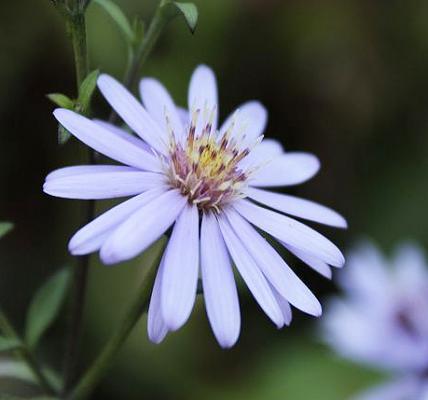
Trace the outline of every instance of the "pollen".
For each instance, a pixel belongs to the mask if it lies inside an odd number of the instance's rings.
[[[171,129],[169,149],[170,158],[166,166],[168,176],[171,185],[179,190],[183,195],[187,197],[190,203],[197,205],[200,210],[214,210],[218,212],[223,207],[235,199],[245,197],[243,190],[245,188],[249,172],[240,167],[239,163],[249,154],[250,149],[242,145],[242,141],[236,140],[235,135],[231,137],[235,127],[233,121],[228,130],[222,134],[212,128],[215,110],[208,113],[205,109],[204,116],[199,115],[201,111],[197,110],[192,113],[192,119],[185,139],[177,140]]]

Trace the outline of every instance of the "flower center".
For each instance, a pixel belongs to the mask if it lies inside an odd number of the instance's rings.
[[[238,166],[239,162],[248,155],[250,150],[241,146],[231,136],[234,126],[233,122],[228,130],[222,135],[217,132],[213,132],[212,125],[214,110],[204,124],[197,124],[199,111],[195,111],[188,132],[187,138],[181,142],[175,139],[174,133],[170,134],[170,160],[167,172],[171,185],[176,188],[201,210],[213,209],[219,212],[221,207],[238,198],[244,197],[243,191],[249,173]]]

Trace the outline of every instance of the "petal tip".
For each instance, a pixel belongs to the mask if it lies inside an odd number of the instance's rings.
[[[302,311],[314,317],[320,317],[322,314],[322,308],[321,304],[318,300],[318,299],[314,297],[313,302],[305,307],[305,309],[299,307],[301,310]]]
[[[67,248],[71,255],[75,256],[79,256],[84,255],[79,249],[81,243],[77,240],[76,235],[75,235],[69,240]]]
[[[320,303],[318,301],[318,304],[312,315],[315,317],[320,317],[322,314],[322,307]]]
[[[222,348],[226,350],[231,348],[236,344],[237,340],[237,338],[235,339],[229,340],[226,338],[222,339],[217,339],[220,346]]]
[[[198,72],[201,71],[205,72],[214,73],[213,69],[206,64],[205,63],[201,63],[195,68],[194,72]]]
[[[148,333],[148,337],[151,342],[157,345],[161,343],[164,339],[166,335],[167,334],[162,334],[157,332],[153,332],[149,330]]]
[[[165,324],[169,332],[170,331],[176,331],[182,327],[185,323],[187,320],[187,318],[183,320],[183,318],[180,318],[176,313],[168,312],[169,311],[165,312],[166,311],[163,306],[162,311],[162,317]]]
[[[228,330],[221,332],[214,332],[216,339],[220,346],[224,349],[228,349],[233,347],[237,342],[240,334],[240,330],[233,330],[227,331]]]
[[[52,186],[50,181],[45,181],[42,187],[43,192],[49,195],[54,196],[51,185]]]
[[[344,229],[348,229],[348,223],[346,219],[342,216],[339,214],[338,213],[337,222],[337,228]]]
[[[277,330],[281,330],[284,326],[286,324],[284,320],[280,323],[279,322],[275,323]]]
[[[339,262],[337,266],[337,268],[341,268],[345,265],[346,261],[344,256],[341,252],[340,255],[341,256],[339,260]]]
[[[103,264],[108,265],[112,265],[117,263],[121,261],[120,257],[113,251],[110,250],[110,251],[105,250],[105,248],[102,248],[100,252],[100,258]]]

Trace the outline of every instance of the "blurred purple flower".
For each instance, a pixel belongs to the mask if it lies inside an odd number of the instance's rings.
[[[54,196],[76,199],[102,199],[135,196],[103,214],[77,232],[69,242],[71,254],[80,255],[99,251],[103,263],[112,264],[133,258],[146,249],[172,226],[172,232],[157,275],[149,308],[148,323],[149,338],[159,343],[168,332],[180,328],[188,319],[194,304],[200,265],[205,304],[212,329],[221,346],[230,347],[237,341],[240,329],[240,314],[238,298],[232,267],[232,260],[260,306],[279,328],[291,321],[290,303],[306,313],[317,316],[321,314],[321,306],[315,297],[253,225],[273,236],[298,257],[324,275],[331,275],[330,266],[341,267],[345,260],[336,246],[314,230],[291,218],[266,208],[336,227],[346,228],[345,219],[329,208],[295,197],[271,192],[259,188],[295,185],[306,181],[315,175],[319,168],[319,161],[313,154],[284,151],[280,143],[274,140],[262,140],[268,113],[258,101],[251,101],[244,104],[217,129],[218,102],[215,76],[207,66],[198,66],[191,79],[188,98],[189,111],[177,107],[166,90],[156,79],[143,79],[139,85],[144,106],[112,77],[103,74],[98,81],[98,87],[106,99],[125,122],[139,137],[133,136],[120,128],[101,121],[91,120],[65,109],[58,109],[53,113],[60,123],[77,138],[98,152],[127,166],[104,165],[67,167],[53,172],[47,176],[43,191]]]
[[[347,268],[339,276],[339,283],[346,293],[346,297],[342,299],[336,298],[328,305],[326,314],[322,322],[324,337],[331,347],[343,356],[353,360],[391,372],[398,377],[390,383],[363,394],[358,400],[428,400],[428,271],[423,252],[419,247],[413,244],[403,244],[397,247],[392,261],[388,262],[372,244],[365,242],[347,256]]]

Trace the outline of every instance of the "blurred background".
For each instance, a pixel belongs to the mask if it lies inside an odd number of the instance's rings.
[[[201,16],[193,37],[178,18],[165,32],[141,74],[162,79],[180,105],[185,105],[189,76],[196,65],[203,62],[213,67],[218,77],[222,118],[243,101],[255,98],[263,102],[271,113],[266,135],[280,140],[287,149],[314,152],[322,160],[322,170],[314,180],[289,191],[331,206],[347,217],[351,228],[346,232],[315,226],[345,249],[361,237],[371,237],[388,252],[399,239],[415,239],[428,246],[428,219],[424,217],[428,194],[428,2],[421,0],[321,0],[194,0]],[[16,230],[0,242],[0,301],[18,328],[23,326],[30,296],[49,274],[65,264],[76,263],[66,252],[67,240],[80,225],[83,207],[79,202],[50,198],[41,189],[45,175],[54,168],[83,162],[85,151],[74,139],[61,148],[57,144],[57,126],[51,114],[53,106],[44,95],[55,91],[75,95],[73,59],[63,22],[48,0],[1,1],[0,15],[0,220],[14,221]],[[121,352],[116,364],[93,397],[97,399],[244,399],[341,400],[382,379],[378,374],[335,357],[320,341],[317,320],[295,311],[292,326],[278,331],[258,308],[246,288],[241,285],[242,332],[238,344],[230,351],[220,349],[212,335],[201,299],[185,327],[157,346],[148,342],[144,317]],[[114,267],[103,267],[94,255],[91,271],[82,356],[82,368],[92,359],[119,320],[144,271],[145,257]],[[122,78],[126,61],[126,50],[120,33],[104,11],[94,4],[88,10],[88,31],[91,66]],[[65,315],[50,331],[40,351],[40,357],[60,368]],[[291,258],[295,270],[322,300],[337,290],[334,285]],[[149,21],[155,8],[155,0],[117,0],[128,16],[137,14]],[[0,378],[0,391],[12,388],[27,394],[32,388]],[[97,94],[94,105],[99,116],[108,116],[108,107]]]

